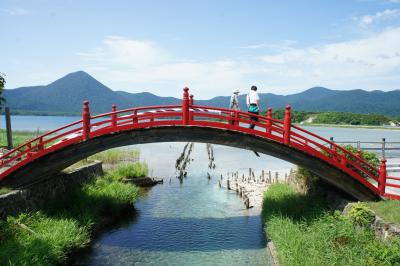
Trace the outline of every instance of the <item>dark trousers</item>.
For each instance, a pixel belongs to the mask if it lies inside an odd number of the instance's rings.
[[[258,118],[256,117],[251,117],[250,119],[255,122],[259,121],[258,120]],[[252,129],[254,129],[255,125],[256,124],[250,124],[249,128]],[[258,115],[260,113],[258,112],[249,112],[249,113]]]

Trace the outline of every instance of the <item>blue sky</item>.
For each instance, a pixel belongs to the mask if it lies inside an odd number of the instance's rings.
[[[164,96],[180,96],[182,86],[189,86],[198,98],[208,98],[229,93],[238,88],[245,93],[252,84],[258,85],[260,91],[281,94],[295,93],[314,86],[323,86],[334,89],[347,89],[386,90],[400,89],[400,0],[248,1],[119,1],[55,1],[41,0],[33,1],[1,0],[0,5],[1,40],[0,45],[0,72],[6,74],[7,88],[47,84],[73,71],[84,70],[112,89],[133,92],[147,91]]]

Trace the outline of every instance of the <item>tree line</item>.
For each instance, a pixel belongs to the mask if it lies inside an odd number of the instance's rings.
[[[319,112],[297,111],[292,110],[291,114],[292,122],[297,123],[305,122],[309,119],[311,123],[320,124],[325,124],[348,125],[367,125],[376,126],[387,125],[392,121],[396,121],[397,119],[392,118],[379,114],[361,114],[345,112]],[[277,119],[283,119],[284,115],[284,109],[273,110],[273,117]]]

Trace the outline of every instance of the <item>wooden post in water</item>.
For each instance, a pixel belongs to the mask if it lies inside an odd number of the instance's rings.
[[[9,150],[13,149],[12,136],[11,119],[10,113],[10,109],[9,107],[5,107],[5,113],[6,123],[7,141],[7,149]]]

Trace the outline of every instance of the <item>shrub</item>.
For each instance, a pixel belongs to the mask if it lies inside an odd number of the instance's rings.
[[[367,226],[371,224],[374,218],[373,214],[366,204],[359,202],[358,203],[352,204],[352,205],[348,213],[349,218],[356,224],[362,226]]]
[[[263,216],[266,221],[266,233],[273,241],[278,253],[278,258],[281,265],[352,265],[400,265],[400,238],[396,237],[384,242],[377,240],[373,231],[366,227],[357,227],[351,219],[343,217],[337,212],[328,211],[325,203],[318,197],[314,195],[304,195],[296,193],[292,188],[285,184],[273,184],[264,194]],[[369,219],[362,206],[360,214],[354,215],[361,221]]]
[[[377,154],[376,153],[363,150],[361,150],[361,158],[363,159],[373,166],[379,168],[380,164],[380,160]],[[342,147],[354,154],[358,153],[357,152],[357,148],[349,144]],[[349,159],[353,159],[348,156],[347,158]]]

